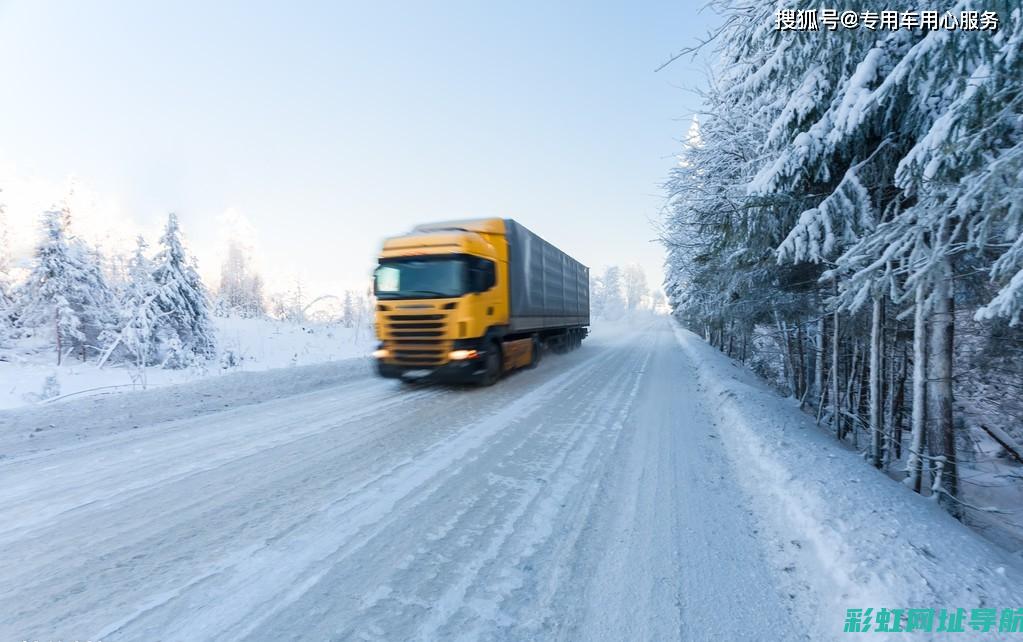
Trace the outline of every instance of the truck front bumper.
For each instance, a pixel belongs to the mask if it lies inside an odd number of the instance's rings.
[[[376,366],[378,374],[382,377],[409,380],[451,383],[473,383],[480,379],[485,373],[485,364],[483,359],[478,358],[456,361],[451,361],[444,365],[428,368],[390,364],[378,359]]]

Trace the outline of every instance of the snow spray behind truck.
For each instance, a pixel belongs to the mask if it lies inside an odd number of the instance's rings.
[[[578,347],[589,330],[589,269],[513,220],[491,218],[420,225],[406,235],[385,239],[375,274],[376,331],[380,344],[374,355],[380,376],[407,380],[423,377],[446,381],[494,384],[505,371],[537,365],[544,350],[560,352]]]

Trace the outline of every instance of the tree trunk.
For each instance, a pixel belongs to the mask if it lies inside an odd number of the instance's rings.
[[[798,368],[797,384],[798,386],[798,397],[800,400],[800,408],[804,407],[805,398],[808,384],[807,377],[806,359],[804,345],[804,333],[801,321],[796,327],[796,341]]]
[[[883,405],[881,394],[883,347],[883,333],[882,324],[883,300],[879,295],[875,295],[873,301],[871,321],[869,389],[869,424],[871,433],[870,438],[870,461],[876,468],[880,468],[882,464],[882,409]]]
[[[891,334],[892,340],[888,347],[889,363],[888,370],[889,374],[887,396],[886,433],[886,441],[884,457],[885,468],[890,468],[892,462],[901,457],[901,440],[902,434],[901,415],[904,392],[906,356],[904,346],[900,357],[897,353],[898,345],[898,320]]]
[[[922,458],[925,445],[926,407],[927,338],[926,333],[926,297],[923,285],[917,285],[915,296],[914,330],[913,349],[912,431],[909,459],[907,465],[908,483],[916,492],[920,493],[922,485]]]
[[[894,459],[901,459],[902,455],[903,422],[905,393],[905,388],[908,372],[908,357],[905,346],[903,343],[898,376],[891,406],[891,428],[893,436],[893,453]]]
[[[56,310],[54,319],[55,325],[56,346],[57,358],[57,366],[60,366],[62,361],[62,344],[60,328],[60,315],[59,310]]]
[[[819,427],[824,410],[825,402],[825,397],[822,393],[818,401],[818,409],[817,411],[816,422]],[[829,372],[824,382],[825,387],[830,386],[831,373]]]
[[[853,413],[854,417],[853,421],[854,435],[853,445],[858,449],[860,445],[859,435],[869,420],[864,418],[868,411],[868,402],[869,374],[868,370],[869,356],[866,345],[863,345],[863,349],[859,351],[859,358],[857,362],[855,395],[850,404],[850,408],[854,409]]]
[[[825,316],[822,311],[818,321],[817,333],[815,339],[815,361],[814,382],[815,392],[818,397],[818,406],[822,402],[825,394],[824,387],[824,340],[826,329]]]
[[[788,329],[786,323],[782,321],[777,311],[774,312],[777,329],[781,337],[782,357],[784,375],[791,395],[794,396],[798,395],[796,388],[794,367]]]
[[[840,378],[840,323],[839,314],[837,308],[833,314],[831,352],[831,396],[832,414],[836,436],[839,440],[843,438],[840,391],[841,387]]]
[[[889,468],[893,456],[894,434],[894,403],[895,387],[897,376],[897,325],[889,332],[888,325],[887,306],[884,311],[882,323],[885,335],[888,339],[884,345],[884,378],[882,396],[884,401],[882,410],[883,418],[883,459],[882,464],[884,468]]]
[[[858,372],[858,352],[859,342],[853,339],[852,344],[853,350],[848,374],[845,395],[847,409],[850,416],[848,422],[852,432],[854,447],[858,447],[858,441],[857,437],[858,429],[856,421],[858,417],[858,409],[857,398],[854,394],[854,385],[859,381]],[[843,433],[842,438],[846,435]]]
[[[734,319],[729,322],[729,323],[727,350],[726,354],[730,359],[733,353],[734,335]]]
[[[931,316],[928,393],[930,405],[928,415],[928,434],[929,452],[935,459],[935,476],[933,488],[942,491],[941,501],[949,511],[958,516],[958,506],[952,499],[957,497],[956,438],[953,420],[953,389],[952,384],[954,333],[954,307],[951,262],[947,257],[944,261],[942,276],[935,286],[933,310]]]

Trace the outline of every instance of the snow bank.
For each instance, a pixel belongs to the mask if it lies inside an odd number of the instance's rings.
[[[313,365],[274,369],[266,372],[239,372],[141,391],[73,397],[63,402],[28,406],[0,411],[0,459],[78,446],[85,441],[115,436],[119,433],[157,429],[168,422],[227,411],[274,399],[293,397],[368,378],[372,372],[369,359],[354,358]]]
[[[179,370],[167,370],[155,367],[146,370],[146,388],[152,388],[183,383],[236,372],[261,371],[276,368],[314,364],[367,355],[375,345],[371,328],[346,328],[336,324],[298,323],[266,319],[232,318],[215,318],[219,357],[204,366]],[[99,369],[93,361],[82,362],[70,356],[61,367],[55,366],[52,346],[23,342],[3,354],[0,360],[0,410],[85,396],[142,389],[141,384],[134,380],[132,370],[116,363]]]
[[[725,447],[767,531],[771,559],[791,580],[789,588],[795,606],[824,604],[826,608],[796,614],[823,639],[841,638],[846,609],[968,608],[1017,608],[1023,591],[1023,561],[988,542],[931,502],[877,471],[818,427],[789,400],[781,399],[763,383],[690,332],[676,327],[676,339],[694,365]],[[893,639],[933,639],[934,634],[895,633]],[[984,639],[1016,639],[1014,635],[987,632]],[[799,593],[815,593],[817,600],[795,599]]]

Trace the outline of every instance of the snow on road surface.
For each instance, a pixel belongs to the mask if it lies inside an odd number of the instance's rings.
[[[846,608],[1021,606],[1021,565],[808,426],[806,418],[691,335],[661,319],[630,333],[591,339],[581,349],[512,375],[492,388],[409,387],[371,377],[361,361],[308,372],[313,382],[306,391],[273,373],[246,376],[251,393],[191,389],[191,396],[162,391],[0,414],[0,641],[30,639],[157,640],[547,640],[824,640],[849,638],[841,629]],[[813,465],[823,458],[841,460],[839,471]]]

